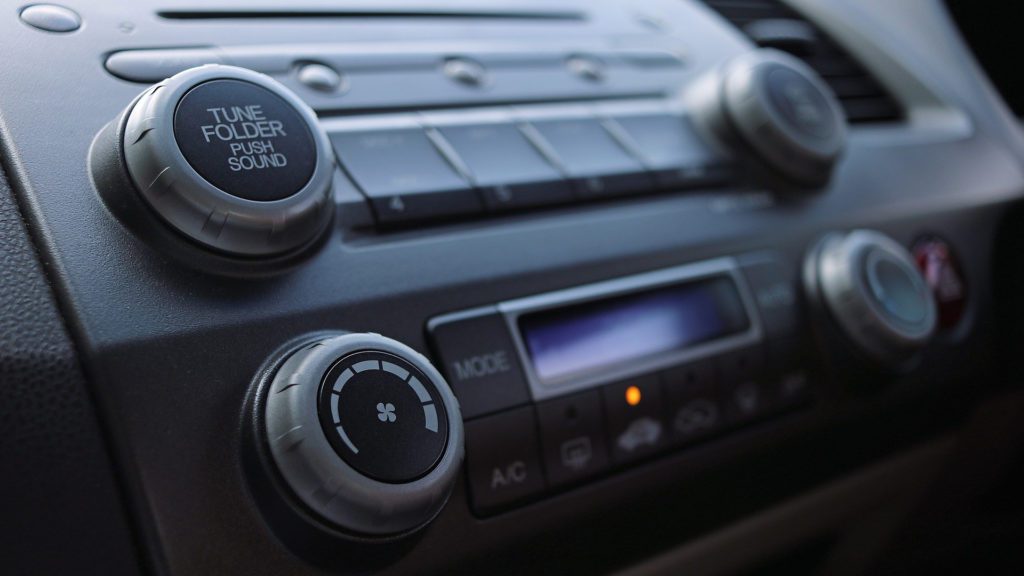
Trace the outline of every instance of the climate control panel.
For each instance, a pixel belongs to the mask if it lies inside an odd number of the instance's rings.
[[[505,302],[497,305],[438,317],[427,326],[440,361],[461,403],[466,421],[468,482],[474,511],[484,516],[593,479],[635,463],[709,439],[807,404],[813,397],[813,358],[806,358],[797,269],[772,251],[712,260]]]

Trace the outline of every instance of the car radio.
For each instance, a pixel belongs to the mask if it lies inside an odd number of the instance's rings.
[[[424,98],[416,105],[389,111],[350,109],[351,99],[336,95],[328,104],[252,69],[213,63],[187,68],[147,89],[99,133],[90,154],[94,183],[110,208],[142,238],[158,244],[194,265],[215,256],[229,259],[213,271],[311,254],[337,212],[344,227],[388,229],[486,216],[555,205],[584,204],[604,199],[712,188],[743,179],[789,195],[822,189],[845,146],[847,128],[838,102],[814,70],[798,58],[766,48],[742,53],[692,79],[681,92],[609,94],[584,83],[572,98],[494,101],[496,86],[462,108],[438,108]],[[494,64],[502,78],[535,52],[503,52]],[[637,75],[616,77],[616,85],[636,86],[651,74],[647,65],[622,57],[622,66],[639,67]],[[476,61],[448,59],[442,69],[464,80]],[[584,57],[563,53],[569,64],[563,75],[578,69]],[[339,102],[346,107],[344,116],[317,116]],[[382,66],[401,55],[377,53],[372,60]],[[191,241],[177,246],[175,236]]]

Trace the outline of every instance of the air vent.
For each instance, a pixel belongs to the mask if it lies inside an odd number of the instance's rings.
[[[778,0],[704,0],[705,3],[738,28],[759,46],[780,49],[800,58],[817,71],[831,87],[840,101],[850,123],[888,122],[901,120],[904,116],[901,107],[879,82],[846,52],[808,20]]]

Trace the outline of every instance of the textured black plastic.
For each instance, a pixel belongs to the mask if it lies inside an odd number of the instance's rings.
[[[109,455],[105,448],[96,416],[75,351],[6,180],[0,174],[0,572],[7,574],[130,574],[139,572],[139,563]]]

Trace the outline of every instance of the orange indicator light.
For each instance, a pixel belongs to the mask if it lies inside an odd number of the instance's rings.
[[[641,400],[641,390],[637,386],[633,385],[627,388],[625,393],[625,397],[627,404],[631,406],[635,406],[639,404]]]

